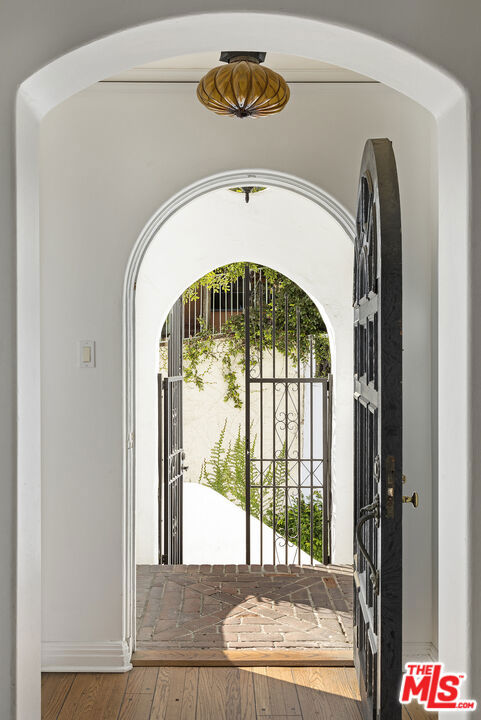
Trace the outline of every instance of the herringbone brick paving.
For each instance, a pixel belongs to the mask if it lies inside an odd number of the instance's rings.
[[[204,565],[150,566],[142,565],[137,567],[137,649],[215,649],[352,648],[352,570],[349,566],[248,565]]]

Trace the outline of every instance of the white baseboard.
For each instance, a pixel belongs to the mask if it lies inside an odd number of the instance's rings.
[[[84,642],[43,641],[42,646],[42,671],[55,672],[128,672],[132,667],[130,660],[130,651],[128,643],[124,641]]]
[[[125,641],[110,641],[94,643],[81,642],[43,641],[42,646],[42,671],[49,672],[125,672],[131,669],[129,644]],[[420,660],[433,661],[437,659],[437,650],[432,643],[423,643],[405,642],[403,646],[403,664],[411,660]]]
[[[402,659],[403,665],[412,660],[416,661],[420,660],[429,661],[436,661],[438,656],[437,648],[431,643],[425,643],[405,642],[403,645]]]

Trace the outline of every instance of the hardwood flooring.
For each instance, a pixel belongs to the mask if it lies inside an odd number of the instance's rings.
[[[139,667],[126,674],[74,673],[47,673],[42,676],[42,720],[342,720],[362,720],[357,683],[354,669],[342,667],[248,667]],[[410,706],[403,711],[403,720],[423,720],[437,716],[425,713],[421,706]]]

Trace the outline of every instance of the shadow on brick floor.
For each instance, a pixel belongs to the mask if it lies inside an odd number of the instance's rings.
[[[241,649],[337,648],[347,649],[352,647],[352,568],[348,566],[250,565],[206,565],[148,566],[137,566],[137,649]]]

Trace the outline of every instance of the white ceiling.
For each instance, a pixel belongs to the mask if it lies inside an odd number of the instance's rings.
[[[106,79],[109,82],[198,82],[206,72],[217,65],[223,64],[219,61],[220,51],[178,56],[136,67]],[[318,83],[327,82],[373,82],[370,78],[340,67],[302,57],[275,53],[267,53],[265,64],[280,73],[289,82],[314,82]]]

